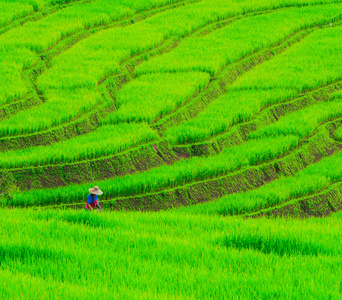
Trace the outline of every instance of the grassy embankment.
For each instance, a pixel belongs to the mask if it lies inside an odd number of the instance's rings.
[[[295,148],[301,139],[309,136],[318,128],[319,124],[332,118],[340,116],[339,103],[338,98],[329,102],[319,103],[294,113],[285,116],[274,123],[252,134],[249,141],[244,144],[227,149],[216,156],[195,158],[185,161],[178,162],[173,165],[158,168],[142,173],[108,180],[98,183],[106,189],[108,197],[125,196],[152,192],[192,182],[226,174],[245,166],[256,165],[280,156]],[[81,185],[52,190],[31,191],[16,195],[12,201],[11,205],[25,205],[63,203],[77,202],[84,197],[85,185]],[[322,73],[323,78],[318,75],[315,81],[329,81],[329,76],[338,76],[334,74]],[[288,74],[292,72],[300,56],[291,55],[293,68],[289,67]],[[337,58],[335,52],[331,56],[326,56],[327,64]],[[320,32],[323,37],[325,33],[330,37],[332,29],[328,28]],[[303,122],[291,131],[293,125],[304,119],[310,119],[308,123]],[[300,53],[301,49],[307,49],[304,42],[294,50]],[[336,44],[332,38],[329,43],[325,44],[327,49]],[[272,64],[280,64],[275,59],[266,64],[272,69]],[[279,59],[288,60],[288,54],[279,55]],[[267,137],[266,132],[273,132],[273,137]],[[278,85],[276,77],[273,84]],[[307,65],[308,69],[312,61],[310,60]],[[309,54],[314,53],[314,46]],[[279,128],[276,133],[274,128]],[[342,30],[338,28],[333,30]]]
[[[225,131],[234,125],[251,120],[256,115],[264,108],[292,98],[306,91],[323,86],[341,79],[341,66],[337,63],[341,45],[338,38],[341,32],[341,27],[315,31],[300,43],[291,47],[287,52],[274,58],[269,62],[259,66],[240,78],[228,89],[227,93],[208,106],[206,110],[179,126],[172,128],[165,133],[168,139],[174,143],[193,143],[198,142]],[[320,39],[327,42],[323,44],[319,44]],[[279,122],[277,126],[288,127]],[[312,122],[315,117],[313,112]]]
[[[119,107],[118,111],[108,117],[104,123],[116,123],[122,121],[135,121],[143,120],[152,121],[157,117],[171,111],[182,103],[195,91],[200,87],[204,85],[207,81],[203,73],[195,73],[183,74],[178,72],[174,74],[167,73],[155,75],[153,74],[141,76],[136,80],[124,87],[118,96],[117,103]],[[262,36],[266,41],[266,43],[271,44],[301,27],[311,25],[313,25],[305,20],[307,16],[314,15],[318,20],[322,18],[320,22],[327,22],[328,19],[336,18],[335,6],[326,6],[323,11],[313,8],[292,9],[247,19],[248,26],[245,28],[245,20],[236,22],[236,23],[224,29],[218,31],[221,42],[226,40],[229,42],[236,40],[242,26],[245,30],[248,40],[243,44],[239,43],[236,47],[230,47],[229,55],[233,55],[235,50],[245,47],[254,47],[249,52],[258,50],[252,41],[258,41],[259,46],[265,44],[264,40],[259,41]],[[9,152],[7,161],[11,161],[12,167],[19,167],[24,165],[21,163],[16,164],[12,158],[12,154],[18,157],[18,160],[25,160],[27,165],[31,165],[40,164],[46,162],[70,162],[75,161],[79,158],[84,159],[101,156],[102,149],[106,147],[105,154],[114,153],[118,150],[114,144],[111,152],[107,147],[109,141],[106,141],[108,134],[103,134],[103,132],[108,132],[112,129],[112,134],[116,134],[121,129],[109,126],[89,135],[89,141],[96,137],[98,144],[103,143],[103,145],[96,148],[97,153],[91,153],[91,148],[86,156],[84,153],[86,137],[75,138],[72,141],[63,143],[54,147],[41,147],[35,150],[35,148],[17,152]],[[289,14],[293,15],[295,13],[299,14],[297,22],[293,22],[289,25],[285,33],[283,27],[279,28],[278,36],[268,35],[263,32],[261,34],[258,29],[263,28],[270,28],[269,24],[278,18],[277,24],[283,24],[283,21],[288,19]],[[30,115],[43,114],[43,111],[30,110],[29,112],[25,111],[10,119],[2,123],[3,129],[9,133],[10,129],[9,123],[13,121],[16,127],[22,127],[26,130],[31,131],[22,122],[18,122],[19,118],[29,117],[27,123],[30,123]],[[204,113],[206,116],[206,112],[215,116],[215,122],[206,122],[215,126],[222,117],[212,112],[210,106]],[[223,53],[212,50],[212,60],[216,61]],[[206,41],[212,43],[218,39],[214,33],[205,38]],[[245,106],[240,105],[243,109],[251,102],[245,92],[241,98],[245,100]],[[150,130],[142,124],[141,130],[146,136],[150,136]],[[204,59],[196,61],[198,62],[207,63],[209,69],[212,61],[208,63],[208,56]],[[186,44],[193,41],[202,40],[202,38],[192,38],[186,40]],[[38,157],[40,162],[31,155],[36,151],[41,154]],[[154,102],[152,95],[157,95],[158,102]],[[141,66],[151,67],[151,63],[147,62]],[[222,56],[220,67],[224,65],[223,61],[227,59]],[[35,122],[45,122],[40,118],[35,118]],[[233,61],[239,58],[242,54],[237,55],[235,53],[236,57],[231,59]],[[215,104],[222,105],[220,98]],[[61,153],[64,151],[63,158],[57,153]],[[334,56],[329,56],[326,58],[332,60]],[[183,43],[180,48],[177,52],[182,51]],[[58,105],[63,106],[58,98]],[[160,56],[168,58],[169,54]],[[272,94],[280,92],[276,89]],[[254,108],[249,105],[248,110]],[[86,43],[87,47],[92,40]],[[238,104],[232,101],[233,106]],[[259,103],[255,100],[252,104]],[[272,40],[266,40],[271,36]],[[266,96],[262,92],[260,96]],[[55,115],[57,115],[55,111],[51,111]],[[313,23],[319,24],[317,20]],[[260,27],[255,26],[261,23]],[[203,129],[206,126],[201,124]],[[251,31],[246,31],[248,27]],[[71,58],[71,53],[67,55]],[[53,82],[53,77],[49,79]],[[45,116],[49,119],[49,114]],[[191,143],[191,138],[187,140]],[[271,14],[274,19],[270,18]],[[190,53],[187,49],[186,53]]]
[[[38,78],[37,87],[39,93],[44,95],[46,100],[43,104],[17,114],[2,123],[2,136],[30,133],[62,124],[87,111],[101,102],[98,91],[98,83],[109,75],[117,73],[120,62],[129,56],[139,53],[157,46],[168,37],[178,38],[188,34],[192,30],[216,20],[235,15],[234,7],[221,11],[215,6],[203,8],[204,3],[192,5],[188,8],[179,8],[123,29],[112,29],[104,30],[81,42],[65,53],[61,55],[50,63],[48,72]],[[20,46],[25,53],[21,55],[15,51],[7,58],[13,63],[17,60],[21,61],[16,66],[16,72],[6,72],[13,75],[9,81],[13,83],[12,87],[4,86],[13,92],[22,85],[23,91],[15,94],[25,94],[26,89],[23,81],[19,79],[21,70],[33,65],[35,60],[34,53],[40,54],[45,49],[49,48],[62,38],[69,35],[83,27],[67,28],[64,22],[61,30],[45,35],[36,35],[37,40]],[[339,15],[337,7],[320,7],[308,12],[308,17],[311,13],[318,14],[316,20],[308,22],[312,25],[325,23],[335,20]],[[29,28],[18,33],[7,33],[14,35],[3,38],[4,48],[13,47],[18,48],[12,38],[18,39],[18,35],[26,35]],[[291,32],[297,27],[305,27],[304,16],[297,16],[304,21],[286,29]],[[249,51],[253,51],[261,47],[266,41],[259,41],[259,45],[253,45]],[[179,22],[183,14],[187,17],[186,21]],[[217,59],[218,52],[214,59],[222,62],[222,58]],[[43,23],[42,27],[47,31],[47,25]],[[247,10],[258,10],[255,6]],[[89,25],[81,26],[95,26],[95,21]],[[37,114],[41,115],[40,119],[34,118]],[[61,22],[61,16],[54,22]],[[72,17],[69,22],[75,26]],[[244,45],[238,44],[237,46],[242,49]],[[197,12],[201,6],[204,11]],[[284,20],[289,19],[283,15]],[[100,24],[107,22],[102,20]],[[281,37],[285,34],[280,32]],[[66,19],[71,16],[67,14]],[[271,26],[264,26],[265,29]],[[270,25],[271,20],[267,20]],[[257,40],[257,35],[253,37]],[[9,98],[3,93],[5,98]]]
[[[14,194],[12,199],[2,199],[0,238],[0,298],[81,299],[335,299],[342,298],[341,269],[341,212],[328,218],[300,220],[290,219],[243,219],[237,215],[260,214],[262,209],[281,210],[295,201],[337,188],[335,203],[342,197],[342,127],[341,90],[328,84],[341,80],[341,27],[327,26],[341,17],[341,4],[319,0],[246,1],[206,0],[167,10],[164,5],[183,1],[101,0],[68,5],[46,16],[41,10],[65,1],[21,1],[0,2],[0,25],[7,30],[0,38],[0,109],[12,104],[12,112],[0,116],[1,150],[8,135],[13,139],[13,151],[3,152],[0,158],[0,168],[27,168],[27,176],[42,173],[44,168],[59,169],[61,176],[69,177],[66,164],[89,163],[118,154],[116,158],[123,171],[120,176],[96,182],[105,192],[104,198],[136,196],[125,209],[172,208],[172,196],[182,204],[207,203],[159,213],[105,212],[98,214],[81,211],[8,208],[81,203],[83,207],[90,183],[51,189],[40,188]],[[144,156],[138,158],[138,147],[124,154],[119,152],[150,142],[162,143],[172,153],[167,141],[177,144],[209,143],[219,134],[237,130],[237,140],[205,155],[167,161],[161,153],[153,153],[159,158],[158,165]],[[216,76],[242,59],[247,61],[245,68],[194,114],[173,124],[171,119],[161,131],[156,124],[181,110],[192,109],[192,101],[215,82],[224,82]],[[82,123],[83,114],[99,107],[109,94],[112,109],[101,116],[93,115],[96,125],[86,130],[76,126],[71,134],[64,126],[56,137],[39,136],[39,131],[66,124],[76,118]],[[303,36],[274,54],[270,48],[302,29]],[[12,20],[31,14],[34,21],[26,20],[23,26],[9,30]],[[106,28],[131,15],[134,21],[119,28]],[[326,87],[322,98],[313,93],[306,99],[305,92]],[[159,44],[175,40],[170,50],[158,52]],[[269,51],[268,59],[249,60],[251,55]],[[15,135],[37,133],[35,138],[18,141]],[[300,202],[309,217],[313,202]],[[325,215],[326,203],[321,208],[318,200],[317,215]],[[329,202],[328,213],[342,207]],[[149,9],[163,6],[153,17]],[[263,11],[260,16],[245,15],[254,11]],[[114,207],[120,199],[106,201]],[[89,182],[94,177],[85,175],[84,182]],[[30,105],[33,96],[40,99]],[[144,172],[135,172],[145,164]],[[306,28],[324,24],[323,28]],[[122,87],[115,79],[121,77]],[[265,15],[267,9],[276,10]]]

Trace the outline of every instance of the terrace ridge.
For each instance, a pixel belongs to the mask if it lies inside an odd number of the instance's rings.
[[[243,74],[251,70],[256,66],[268,61],[277,55],[282,53],[295,44],[302,41],[306,37],[314,31],[323,28],[320,26],[315,25],[313,26],[299,30],[282,41],[266,49],[262,49],[238,60],[223,67],[219,73],[219,74],[212,78],[207,88],[197,97],[193,97],[183,105],[170,114],[155,122],[153,126],[161,135],[168,129],[173,126],[181,124],[183,122],[193,118],[205,109],[208,105],[227,92],[226,88],[233,83]],[[335,23],[335,27],[340,26],[342,22]]]
[[[242,216],[245,218],[258,218],[262,217],[273,218],[301,218],[301,219],[313,217],[327,217],[336,212],[342,210],[342,182],[337,182],[315,192],[298,198],[291,199],[279,205],[248,214]]]
[[[291,176],[310,165],[318,162],[323,158],[336,154],[342,150],[342,143],[338,142],[330,137],[329,132],[325,128],[329,123],[322,127],[324,130],[321,135],[314,135],[307,139],[302,141],[300,146],[295,150],[289,152],[289,153],[258,165],[245,167],[227,174],[215,176],[212,180],[208,178],[188,183],[181,186],[170,187],[154,192],[123,197],[117,197],[113,199],[104,198],[103,205],[108,208],[115,210],[127,209],[138,210],[152,210],[156,211],[175,207],[191,205],[205,202],[234,193],[247,191],[258,188],[283,176]],[[56,206],[45,206],[48,208],[55,207],[75,208],[79,207],[77,203],[66,205],[61,203]],[[342,124],[339,120],[335,120],[337,129]]]
[[[207,155],[214,153],[218,153],[229,147],[239,145],[248,140],[248,134],[252,132],[276,122],[280,118],[290,113],[295,112],[320,102],[330,101],[330,95],[342,89],[342,81],[339,80],[334,82],[305,92],[291,99],[276,103],[268,106],[264,108],[250,120],[232,125],[227,130],[207,138],[207,139],[199,142],[186,144],[174,145],[174,151],[185,157]]]
[[[35,82],[38,76],[47,69],[52,58],[64,51],[68,49],[80,40],[87,37],[91,34],[103,29],[118,26],[119,21],[114,21],[112,26],[107,24],[99,27],[100,28],[92,28],[81,31],[71,35],[56,44],[59,45],[60,49],[56,49],[53,47],[43,54],[40,54],[42,59],[40,60],[38,64],[31,69],[24,72],[27,84],[28,84],[30,92],[30,104],[24,105],[24,103],[17,101],[12,107],[6,106],[2,113],[3,116],[7,116],[6,109],[10,112],[13,114],[16,107],[26,109],[44,103],[45,100],[43,95],[39,92]],[[35,133],[21,134],[0,138],[0,151],[5,151],[11,149],[21,149],[25,143],[34,146],[44,145],[45,130],[44,129]],[[144,11],[137,19],[140,21],[159,12],[165,11],[165,7],[150,11],[146,16]],[[198,0],[185,0],[171,5],[167,5],[168,10],[174,8],[188,4],[198,2]],[[76,120],[72,120],[68,122],[57,126],[53,129],[57,132],[61,131],[61,127],[65,127],[65,130],[70,132],[71,126],[67,126]],[[269,13],[268,9],[263,11],[252,12],[245,15],[243,17],[248,17],[264,13]],[[131,19],[125,19],[122,24],[122,26],[128,26],[132,24]],[[100,125],[96,125],[91,131],[90,127],[82,132],[86,133],[94,130]],[[131,68],[129,68],[129,76],[125,76],[127,80],[133,73]],[[213,26],[213,24],[211,23],[201,27],[204,28]],[[287,9],[290,7],[273,9],[272,11]],[[227,19],[239,19],[240,17],[230,17]],[[193,32],[198,33],[201,28],[197,28]],[[52,143],[53,139],[49,140],[45,144]],[[148,50],[152,52],[156,49],[155,48]],[[98,82],[101,84],[106,78]],[[175,43],[173,48],[177,47],[177,43]],[[76,119],[82,118],[83,114]],[[159,52],[158,55],[160,55],[164,52]],[[27,136],[27,141],[25,141],[25,136]],[[141,61],[137,60],[138,65]],[[68,138],[71,136],[69,135],[64,138]],[[160,128],[157,124],[154,126]],[[76,131],[74,136],[78,135]],[[140,56],[141,57],[143,57],[143,52]],[[83,32],[87,30],[87,34]],[[103,118],[100,114],[99,118]],[[107,112],[110,113],[111,109]],[[40,142],[36,143],[39,139]],[[167,52],[171,50],[170,48]]]

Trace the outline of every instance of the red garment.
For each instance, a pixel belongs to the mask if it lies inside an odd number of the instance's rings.
[[[97,200],[96,200],[91,204],[87,203],[85,208],[88,209],[94,208],[92,209],[96,208],[97,204]]]

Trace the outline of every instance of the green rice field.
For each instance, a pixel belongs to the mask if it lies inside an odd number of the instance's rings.
[[[0,0],[0,267],[0,299],[342,299],[342,0]],[[97,185],[105,193],[98,199],[103,210],[85,211],[88,189]]]

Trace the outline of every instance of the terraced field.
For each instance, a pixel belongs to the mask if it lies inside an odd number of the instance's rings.
[[[2,62],[0,147],[4,154],[0,159],[0,164],[13,175],[20,192],[1,203],[5,206],[73,205],[82,207],[89,185],[95,182],[105,190],[104,206],[113,209],[157,210],[207,201],[205,210],[220,203],[230,206],[231,199],[228,195],[262,187],[268,191],[269,182],[276,185],[286,177],[293,178],[313,165],[333,163],[338,158],[341,145],[337,131],[342,117],[341,88],[341,3],[295,2],[273,4],[270,8],[265,4],[237,4],[232,7],[221,2],[188,1],[142,4],[126,2],[122,6],[105,1],[46,5],[27,16],[14,20],[4,27],[0,40],[3,56]],[[252,212],[293,201],[293,194],[282,198],[240,213]],[[337,174],[332,181],[325,180],[315,189],[299,191],[296,198],[319,192],[340,178]],[[33,38],[24,38],[33,32]]]
[[[85,226],[105,226],[104,232],[122,216],[143,223],[151,218],[172,219],[186,218],[185,232],[190,230],[190,222],[218,222],[220,229],[245,224],[252,231],[228,235],[221,244],[239,251],[261,251],[265,254],[274,253],[283,256],[286,251],[303,254],[308,249],[324,249],[312,255],[338,254],[322,248],[288,242],[279,228],[286,221],[266,220],[260,217],[326,217],[342,209],[342,2],[337,0],[262,0],[244,1],[222,0],[73,0],[22,0],[0,1],[0,162],[2,181],[1,210],[7,221],[14,222],[16,215],[24,220],[14,224],[24,223],[35,232],[50,217],[62,228],[65,222],[76,222],[75,233]],[[110,284],[101,290],[104,298],[126,294],[128,299],[182,297],[188,299],[190,287],[185,285],[181,292],[173,281],[174,289],[155,292],[161,287],[157,284],[152,296],[146,286],[138,284],[140,292],[136,295],[131,289],[117,288],[114,294],[109,293]],[[104,192],[100,200],[105,210],[121,212],[89,217],[83,212],[89,186],[99,185]],[[37,276],[56,280],[48,289],[63,281],[60,297],[77,298],[83,290],[83,279],[66,287],[63,283],[77,275],[52,275],[29,271],[30,276]],[[25,259],[31,256],[48,260],[62,249],[56,249],[43,255],[31,244],[17,250],[9,239],[0,249],[0,257],[7,262],[7,251]],[[267,243],[267,232],[258,239],[252,237],[254,225],[262,227],[263,222],[277,228],[274,234],[279,237]],[[206,292],[210,285],[205,285],[193,299],[209,297],[215,299],[222,294]],[[0,261],[0,274],[8,279],[15,268]],[[337,296],[338,294],[292,293],[294,297]],[[241,298],[272,297],[249,291]],[[274,297],[284,297],[285,289],[275,292]],[[302,221],[309,228],[319,221]],[[101,297],[87,289],[88,298]],[[128,213],[124,211],[151,211],[159,213]],[[100,249],[103,257],[110,259],[106,249]],[[31,292],[20,290],[23,295],[35,297]],[[301,221],[291,221],[294,229]],[[287,250],[277,247],[285,242]],[[2,297],[11,297],[7,293],[4,288]],[[43,294],[48,298],[51,293],[47,289]],[[231,286],[223,296],[230,296]],[[70,259],[81,268],[81,262]],[[16,274],[19,283],[24,279]]]

